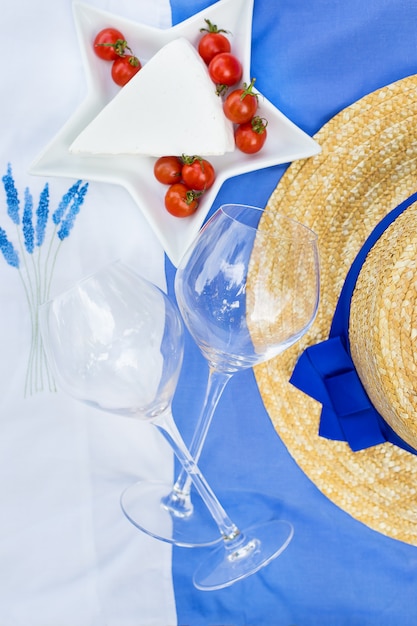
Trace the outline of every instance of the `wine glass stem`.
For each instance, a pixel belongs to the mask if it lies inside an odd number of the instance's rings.
[[[211,422],[218,402],[224,390],[232,375],[231,373],[223,372],[210,367],[209,372],[206,393],[202,410],[199,416],[189,448],[190,453],[196,463],[198,463]],[[183,467],[174,485],[173,489],[176,494],[181,494],[185,496],[189,494],[191,483],[191,478]]]
[[[184,469],[190,477],[195,487],[217,524],[223,539],[234,544],[237,539],[241,534],[238,528],[230,519],[198,467],[196,462],[185,445],[170,412],[166,412],[153,421],[154,426],[158,429],[171,446],[177,457]]]

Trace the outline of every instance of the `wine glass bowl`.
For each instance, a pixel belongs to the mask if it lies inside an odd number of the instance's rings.
[[[41,307],[40,314],[45,349],[53,368],[60,387],[79,400],[103,410],[140,419],[151,419],[167,410],[170,406],[181,368],[183,353],[183,327],[175,306],[158,288],[119,263],[114,263],[79,281],[70,289]]]
[[[306,331],[314,319],[318,303],[318,258],[315,234],[303,225],[285,216],[275,216],[274,233],[258,229],[263,210],[242,205],[224,205],[214,215],[201,232],[194,245],[183,258],[176,273],[175,290],[178,304],[187,327],[211,367],[231,373],[248,368],[272,358],[297,341]]]

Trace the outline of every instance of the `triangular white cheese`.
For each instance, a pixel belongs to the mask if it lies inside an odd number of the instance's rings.
[[[144,155],[156,157],[166,155],[220,155],[234,150],[233,126],[224,116],[221,98],[215,94],[215,86],[209,77],[207,68],[190,42],[183,38],[179,38],[162,47],[101,111],[78,136],[69,148],[70,153],[102,155]]]

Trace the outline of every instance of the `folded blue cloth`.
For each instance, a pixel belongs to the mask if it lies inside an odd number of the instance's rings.
[[[274,501],[275,515],[291,521],[295,529],[294,538],[283,555],[259,573],[229,588],[209,593],[193,589],[191,578],[196,567],[207,554],[208,549],[173,548],[173,577],[179,626],[380,626],[413,625],[417,614],[415,548],[378,534],[352,518],[325,498],[297,466],[280,441],[263,406],[252,371],[239,374],[232,380],[218,406],[201,459],[201,467],[215,490],[223,488],[248,489],[259,494],[242,523],[257,516],[261,501],[266,505]],[[417,3],[413,0],[352,0],[345,2],[292,0],[288,1],[254,0],[251,73],[256,79],[256,87],[291,120],[312,136],[335,114],[367,94],[394,81],[417,72],[415,34],[417,19]],[[188,442],[205,389],[207,365],[192,341],[187,339],[185,365],[173,413]],[[244,202],[264,207],[287,166],[276,166],[235,177],[224,183],[214,203],[212,211],[224,202]],[[177,23],[214,2],[210,0],[171,0],[173,22]],[[167,260],[167,277],[170,290],[175,272]]]

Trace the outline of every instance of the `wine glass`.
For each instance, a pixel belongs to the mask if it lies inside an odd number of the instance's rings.
[[[183,358],[183,326],[178,310],[162,291],[120,263],[115,263],[80,281],[70,289],[40,307],[40,326],[46,354],[59,386],[75,398],[96,408],[133,418],[148,420],[162,433],[191,477],[196,488],[216,522],[222,542],[209,562],[201,564],[194,577],[194,584],[199,588],[207,590],[225,587],[256,572],[280,554],[288,544],[292,534],[292,526],[283,521],[273,520],[243,533],[230,519],[203,476],[184,444],[172,418],[171,406]]]
[[[299,339],[310,327],[317,311],[319,294],[319,265],[316,235],[307,227],[282,214],[275,214],[273,229],[260,225],[262,210],[256,207],[235,204],[221,206],[202,229],[180,263],[175,277],[175,291],[179,307],[186,325],[208,363],[208,379],[206,395],[190,446],[190,452],[198,462],[215,409],[225,387],[235,373],[273,358]],[[139,482],[130,502],[126,504],[134,513],[137,525],[148,534],[180,546],[209,545],[218,541],[217,529],[197,493],[191,500],[189,476],[183,469],[174,486],[155,482]],[[251,495],[242,490],[231,508],[235,517],[249,509]],[[226,501],[228,493],[222,493],[222,500]]]

